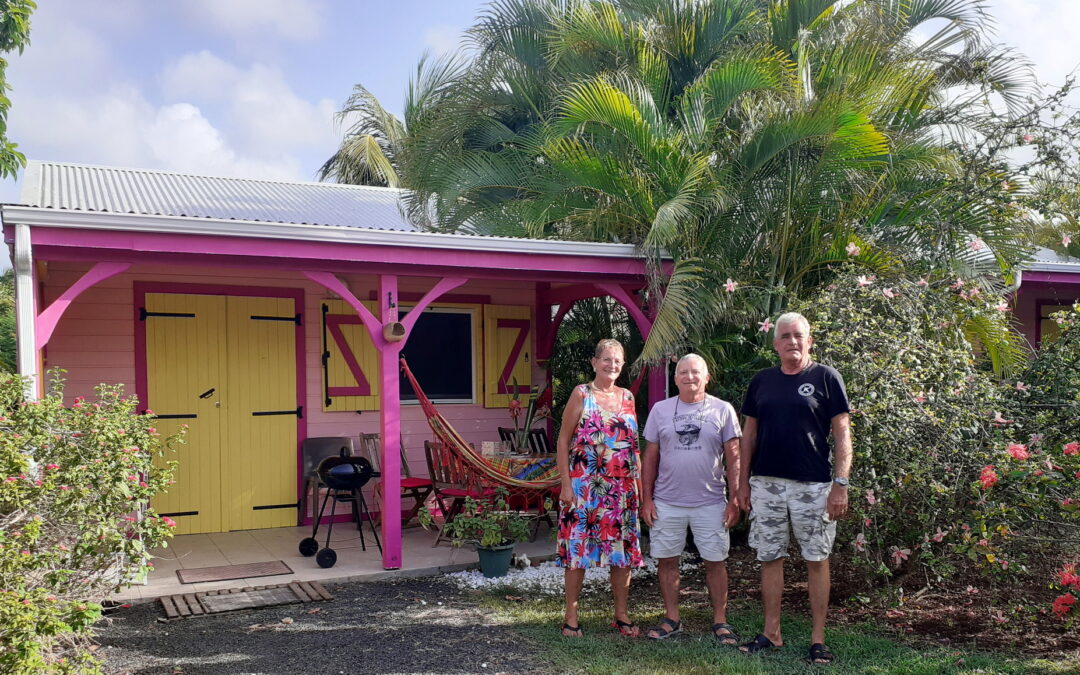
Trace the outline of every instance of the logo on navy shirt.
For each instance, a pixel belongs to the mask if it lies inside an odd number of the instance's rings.
[[[811,396],[815,393],[816,389],[812,383],[804,383],[799,386],[797,391],[801,395],[805,397]]]

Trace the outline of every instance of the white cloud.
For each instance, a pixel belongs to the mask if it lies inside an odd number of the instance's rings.
[[[992,4],[990,10],[996,21],[998,41],[1014,47],[1033,62],[1040,80],[1053,86],[1062,84],[1067,76],[1080,66],[1080,49],[1072,32],[1064,27],[1080,25],[1080,2],[1072,0],[996,0]]]
[[[240,69],[207,50],[185,54],[164,69],[160,77],[163,93],[167,98],[190,99],[202,101],[219,100],[226,97],[243,75]]]
[[[279,68],[256,63],[247,68],[240,68],[203,49],[197,53],[186,54],[166,68],[160,79],[165,98],[175,101],[192,101],[221,109],[224,126],[240,150],[248,152],[260,152],[270,148],[276,151],[316,146],[331,149],[336,142],[333,121],[336,105],[331,99],[323,99],[313,103],[297,96]]]
[[[424,33],[424,44],[426,48],[436,55],[445,54],[455,51],[460,45],[462,36],[462,32],[460,28],[448,25],[439,25],[428,27]]]
[[[310,41],[320,34],[323,21],[321,8],[312,0],[188,0],[181,4],[195,20],[199,21],[204,28],[210,28],[236,38],[265,37],[268,31],[283,38],[294,41]]]

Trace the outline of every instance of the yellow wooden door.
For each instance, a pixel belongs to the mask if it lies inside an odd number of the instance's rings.
[[[156,511],[177,521],[177,534],[224,531],[295,525],[297,514],[297,405],[294,301],[290,298],[272,298],[148,293],[145,297],[147,390],[149,407],[159,416],[157,426],[163,434],[171,434],[182,424],[189,425],[185,443],[177,447],[175,485],[151,501]]]
[[[292,298],[230,297],[228,303],[227,369],[228,393],[223,402],[222,442],[222,474],[227,477],[223,495],[223,530],[232,530],[292,526],[297,522],[297,418],[295,330],[296,326],[294,302]]]
[[[224,386],[226,352],[223,337],[226,329],[225,298],[220,296],[149,293],[145,297],[146,364],[149,406],[158,417],[155,424],[160,433],[166,436],[176,432],[183,423],[188,426],[185,444],[176,445],[176,453],[165,459],[176,459],[178,463],[172,488],[152,500],[152,506],[160,514],[168,515],[177,522],[176,534],[222,531],[220,452],[221,448],[219,396]]]

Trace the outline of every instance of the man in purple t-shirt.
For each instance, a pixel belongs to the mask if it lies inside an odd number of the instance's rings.
[[[666,614],[660,624],[646,632],[649,638],[664,639],[682,631],[679,609],[679,560],[685,545],[687,527],[691,528],[697,548],[706,565],[706,581],[714,613],[713,634],[724,644],[737,644],[734,628],[726,620],[728,580],[725,562],[730,547],[728,529],[737,522],[740,512],[734,498],[738,477],[738,450],[741,433],[736,413],[730,404],[706,393],[709,374],[704,358],[689,353],[678,362],[674,378],[680,394],[657,403],[650,412],[644,431],[646,442],[642,471],[642,517],[650,527],[651,555],[659,560],[658,577]]]

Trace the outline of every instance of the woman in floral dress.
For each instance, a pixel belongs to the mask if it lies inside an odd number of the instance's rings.
[[[638,431],[633,394],[614,384],[623,367],[625,355],[622,344],[609,338],[600,342],[591,361],[596,374],[593,381],[576,387],[565,407],[557,448],[557,461],[561,478],[560,509],[557,560],[564,569],[566,609],[562,634],[566,637],[580,637],[582,632],[578,619],[578,602],[586,568],[596,566],[609,568],[614,602],[614,627],[624,636],[637,637],[641,632],[628,616],[628,600],[631,568],[644,565],[639,545],[638,496],[639,466]]]

